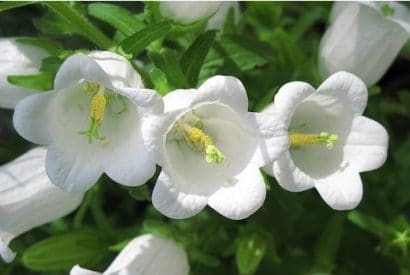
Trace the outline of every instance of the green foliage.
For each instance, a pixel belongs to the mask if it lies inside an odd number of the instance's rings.
[[[280,188],[274,179],[265,175],[268,190],[265,205],[249,218],[242,221],[234,221],[224,218],[208,207],[199,214],[189,219],[175,220],[165,218],[152,207],[151,196],[158,173],[143,186],[121,188],[106,176],[102,177],[96,188],[88,191],[80,207],[72,215],[32,230],[16,238],[10,245],[18,252],[16,261],[9,266],[0,262],[1,274],[66,274],[75,263],[96,270],[104,270],[122,248],[137,235],[151,233],[172,238],[183,245],[189,257],[192,275],[225,274],[336,274],[410,274],[410,221],[410,135],[408,128],[410,116],[410,84],[408,74],[410,58],[410,43],[407,44],[385,76],[377,85],[369,89],[369,97],[365,115],[379,122],[388,129],[390,152],[386,164],[378,170],[361,174],[364,186],[363,201],[355,211],[339,212],[331,210],[314,190],[300,193],[291,193]],[[320,39],[327,25],[331,4],[324,2],[241,2],[241,16],[239,24],[235,23],[232,8],[221,31],[206,31],[207,18],[187,26],[165,20],[158,12],[158,2],[137,3],[119,2],[101,3],[75,2],[1,2],[0,35],[21,37],[17,41],[23,44],[39,47],[51,53],[42,62],[39,73],[31,75],[8,75],[8,81],[14,85],[44,91],[52,88],[55,74],[66,58],[77,51],[86,52],[97,49],[111,49],[131,60],[142,77],[146,88],[156,89],[162,96],[175,89],[187,89],[199,86],[205,79],[218,74],[231,75],[240,78],[247,90],[250,111],[260,111],[270,103],[278,90],[285,83],[296,80],[309,82],[316,87],[323,81],[317,70],[317,53]],[[0,160],[5,163],[33,146],[17,135],[12,125],[12,113],[1,110]]]

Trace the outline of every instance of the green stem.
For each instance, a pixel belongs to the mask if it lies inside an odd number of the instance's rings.
[[[89,207],[91,202],[95,196],[96,192],[95,189],[90,189],[86,194],[84,200],[81,205],[79,209],[74,217],[73,222],[73,228],[75,229],[79,229],[77,228],[81,227],[83,221],[86,213]]]
[[[78,31],[86,38],[93,42],[99,47],[103,49],[109,49],[112,43],[110,39],[101,31],[97,28],[78,12],[66,2],[44,2],[44,4],[48,6],[51,10],[65,19],[75,26]]]

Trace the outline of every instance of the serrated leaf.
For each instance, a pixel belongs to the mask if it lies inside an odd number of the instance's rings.
[[[108,245],[100,232],[95,230],[82,230],[60,235],[54,236],[36,243],[24,251],[23,258],[22,256],[23,264],[28,268],[37,271],[42,271],[61,270],[68,269],[77,264],[83,265],[92,263],[105,256],[108,251]]]
[[[106,3],[92,3],[88,5],[88,13],[92,16],[101,20],[109,24],[120,31],[122,33],[128,37],[144,27],[144,24],[137,19],[132,13],[125,9],[117,5]]]
[[[34,2],[28,1],[8,1],[0,3],[0,12],[7,10],[16,8],[32,4],[34,4]]]
[[[265,239],[260,233],[254,232],[254,233],[242,235],[238,240],[238,244],[235,257],[237,266],[240,274],[248,274],[246,275],[254,274],[257,270],[261,261],[265,255],[267,247],[267,243]]]
[[[134,56],[138,55],[142,51],[151,43],[154,41],[164,37],[166,35],[173,29],[173,25],[168,21],[164,21],[162,22],[156,23],[148,26],[142,30],[137,32],[124,40],[120,43],[119,47],[121,47],[124,52],[132,54]]]
[[[14,85],[19,86],[25,88],[32,89],[40,91],[47,91],[52,89],[53,87],[54,74],[53,73],[45,72],[40,72],[40,73],[33,75],[9,75],[7,78],[8,82]]]
[[[16,42],[21,44],[33,46],[46,50],[50,55],[54,55],[56,56],[60,54],[61,48],[59,44],[53,41],[46,39],[30,37],[21,37],[23,38],[18,38],[17,37]]]
[[[149,52],[149,56],[155,66],[165,73],[168,82],[172,87],[176,89],[181,88],[187,88],[186,80],[184,75],[179,65],[179,63],[175,53],[170,50],[163,50],[160,52]]]
[[[185,75],[187,82],[190,87],[196,87],[198,81],[199,73],[205,59],[208,54],[213,43],[215,39],[216,31],[207,31],[199,36],[191,45],[185,52],[181,58],[180,64],[182,71]]]

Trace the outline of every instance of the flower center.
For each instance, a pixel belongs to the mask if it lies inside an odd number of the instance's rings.
[[[176,121],[175,129],[177,133],[188,145],[192,150],[206,154],[205,155],[205,159],[207,163],[221,164],[225,158],[221,152],[215,145],[211,136],[207,135],[202,128],[200,117],[195,115],[192,111],[182,117],[177,123]]]
[[[315,145],[319,145],[325,143],[326,143],[326,148],[331,149],[334,147],[334,143],[339,139],[338,135],[334,134],[330,134],[326,132],[322,132],[319,134],[308,134],[294,133],[290,133],[289,137],[291,145],[294,146]]]

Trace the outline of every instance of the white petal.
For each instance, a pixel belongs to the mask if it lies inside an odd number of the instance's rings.
[[[88,54],[89,58],[90,57],[104,70],[111,80],[114,87],[121,88],[125,87],[140,88],[144,88],[144,86],[141,77],[135,70],[132,66],[130,62],[122,56],[114,53],[110,51],[93,51]]]
[[[162,171],[158,179],[153,191],[152,200],[153,206],[160,212],[164,215],[170,218],[178,219],[187,218],[193,216],[201,211],[207,204],[207,197],[202,195],[185,193],[178,189],[177,184],[173,182],[174,180],[167,175],[165,171]]]
[[[104,273],[105,274],[119,274],[130,275],[134,274],[155,275],[161,274],[174,275],[188,275],[189,271],[188,259],[185,252],[181,246],[173,241],[165,238],[155,236],[150,234],[146,234],[133,239],[120,253]]]
[[[221,4],[221,1],[205,1],[201,2],[195,1],[182,1],[178,2],[172,1],[163,1],[159,3],[159,10],[162,16],[176,21],[183,24],[190,24],[200,20],[213,14],[217,11]]]
[[[367,89],[365,83],[355,75],[350,73],[341,71],[334,74],[330,76],[321,84],[316,93],[309,98],[309,100],[319,101],[324,102],[325,105],[329,105],[330,109],[336,103],[341,102],[345,107],[349,106],[352,112],[355,114],[361,115],[363,112],[367,104]],[[351,111],[345,109],[345,113]]]
[[[5,108],[14,108],[18,101],[38,91],[17,86],[10,84],[7,80],[7,76],[12,75],[26,75],[37,74],[41,64],[41,60],[49,55],[46,51],[36,47],[16,42],[16,38],[0,38],[0,107]]]
[[[114,88],[114,91],[123,96],[127,97],[134,105],[145,110],[142,112],[147,112],[160,113],[163,111],[164,105],[163,101],[160,95],[156,91],[148,89],[123,88],[122,88]]]
[[[329,177],[316,180],[315,187],[325,202],[332,208],[336,210],[349,210],[355,208],[361,201],[363,192],[362,187],[362,183],[358,172],[353,171],[350,169],[346,169],[344,170],[340,170]]]
[[[48,124],[47,122],[50,116],[49,109],[49,105],[53,95],[53,92],[47,92],[43,93],[37,94],[28,97],[22,100],[16,105],[15,110],[13,117],[13,124],[17,132],[26,139],[38,144],[47,144],[51,141]]]
[[[263,112],[265,113],[248,113],[248,117],[252,124],[256,125],[257,132],[253,134],[259,135],[259,144],[257,152],[253,159],[254,164],[258,167],[260,167],[272,162],[276,159],[280,157],[289,147],[289,142],[288,133],[286,128],[283,122],[279,120],[279,117],[273,113]]]
[[[294,112],[302,101],[310,95],[316,91],[310,84],[303,82],[295,81],[286,84],[281,87],[275,96],[274,100],[274,104],[267,107],[263,112],[266,113],[270,113],[276,115],[280,119],[288,126]]]
[[[139,130],[133,133],[130,130],[128,139],[124,143],[117,145],[115,149],[108,156],[109,160],[104,169],[107,175],[115,181],[121,184],[129,186],[136,186],[144,184],[146,181],[154,175],[156,166],[151,154],[149,154],[143,142],[140,131]]]
[[[346,144],[343,149],[344,153],[344,158],[349,164],[353,170],[360,172],[373,170],[378,168],[383,165],[387,157],[388,135],[384,127],[378,123],[372,120],[362,116],[359,116],[354,119],[351,131],[346,141]]]
[[[70,154],[67,150],[51,145],[48,149],[46,160],[46,170],[48,176],[53,183],[62,189],[68,192],[85,192],[95,184],[103,173],[102,160],[93,155],[88,152],[73,152]]]
[[[79,265],[75,265],[70,271],[69,275],[99,275],[103,273],[96,272],[82,268]]]
[[[229,76],[214,76],[205,81],[198,89],[194,104],[198,103],[207,102],[211,102],[213,101],[222,103],[227,105],[233,109],[238,112],[248,112],[248,100],[245,88],[239,79]]]
[[[397,55],[408,39],[410,34],[410,28],[408,11],[405,17],[396,19],[382,16],[379,10],[370,6],[375,4],[349,2],[347,5],[336,5],[335,8],[338,15],[332,17],[334,20],[321,40],[319,52],[319,65],[322,76],[325,77],[339,71],[347,71],[355,74],[362,78],[369,87],[376,83],[383,75],[390,66]],[[402,13],[396,7],[397,13]]]
[[[10,240],[23,233],[31,229],[66,215],[78,207],[82,200],[84,194],[75,194],[62,191],[51,183],[46,174],[44,165],[46,152],[45,148],[38,148],[30,151],[18,158],[0,168],[0,251],[2,256],[11,261],[12,257],[11,251],[7,247]]]
[[[308,175],[307,175],[297,167],[290,156],[289,152],[286,152],[276,161],[272,164],[267,165],[263,169],[265,172],[275,177],[278,182],[280,186],[289,191],[294,192],[304,191],[313,187],[314,183],[313,179]]]
[[[246,218],[257,211],[262,205],[265,199],[266,191],[264,180],[261,173],[257,167],[249,166],[234,178],[228,182],[217,191],[209,197],[208,204],[220,214],[231,219],[237,220]]]
[[[16,253],[11,250],[8,246],[8,242],[3,241],[0,237],[0,256],[3,260],[4,262],[9,263],[13,261],[16,255]]]
[[[218,10],[209,20],[206,29],[214,29],[221,30],[224,26],[226,19],[227,15],[232,7],[233,11],[234,21],[236,25],[239,21],[240,13],[239,3],[236,1],[232,1],[228,2],[223,2]]]

